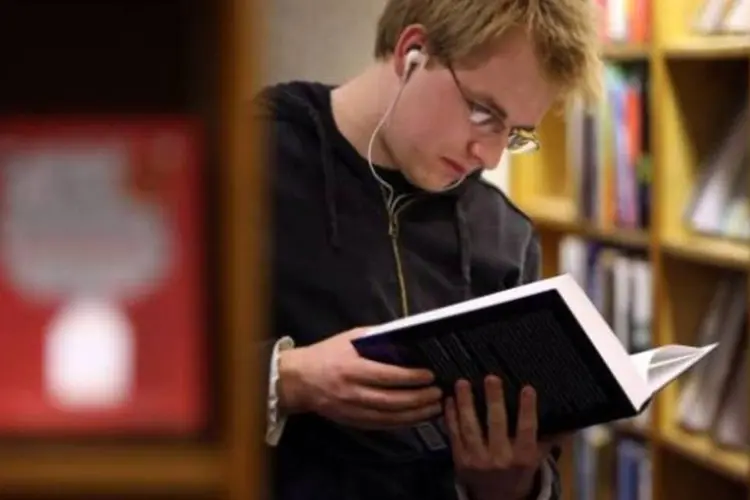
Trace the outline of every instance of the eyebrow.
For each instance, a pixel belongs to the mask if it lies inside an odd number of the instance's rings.
[[[500,118],[503,122],[507,121],[508,114],[505,108],[497,103],[492,96],[483,92],[477,92],[471,89],[467,89],[459,79],[452,65],[449,62],[447,66],[453,79],[460,92],[463,96],[466,99],[470,97],[479,104],[489,109],[495,115]],[[532,125],[517,125],[510,128],[519,129],[530,132],[534,132],[536,130],[536,126]]]
[[[495,102],[495,101],[490,95],[480,92],[475,92],[464,87],[465,90],[471,95],[473,95],[473,99],[483,106],[490,110],[504,121],[508,120],[508,114],[504,107]],[[521,129],[527,131],[535,131],[536,127],[533,125],[517,125],[510,128]]]

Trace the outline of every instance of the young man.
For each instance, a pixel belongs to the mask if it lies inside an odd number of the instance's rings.
[[[599,73],[593,8],[589,0],[389,0],[378,25],[374,62],[358,76],[336,88],[312,82],[292,82],[265,89],[260,98],[269,134],[273,222],[272,256],[273,339],[268,343],[269,381],[268,440],[272,470],[272,497],[281,500],[398,500],[470,498],[476,500],[559,499],[556,443],[536,441],[536,395],[530,386],[521,395],[517,435],[508,438],[502,383],[490,377],[483,384],[489,402],[486,416],[475,413],[470,387],[462,380],[455,389],[455,397],[444,398],[429,373],[371,362],[358,357],[349,341],[372,325],[537,280],[540,273],[540,246],[530,221],[499,191],[481,180],[481,170],[497,166],[503,152],[530,152],[540,147],[534,129],[555,102],[575,94],[595,97]],[[449,435],[450,459],[435,459],[426,451],[433,441],[414,430],[419,423],[442,415]],[[489,419],[487,436],[480,431],[479,418]]]

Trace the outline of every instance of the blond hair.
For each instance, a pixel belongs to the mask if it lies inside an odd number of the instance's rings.
[[[391,56],[402,31],[409,25],[417,24],[425,27],[430,54],[440,62],[465,63],[481,61],[483,52],[512,28],[521,27],[527,30],[544,74],[554,84],[559,86],[563,98],[575,95],[591,103],[599,98],[601,91],[601,74],[595,6],[593,0],[388,0],[378,22],[375,49],[376,59],[383,59]]]

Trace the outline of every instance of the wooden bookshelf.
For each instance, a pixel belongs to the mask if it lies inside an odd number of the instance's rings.
[[[173,447],[57,446],[47,445],[42,447],[37,446],[11,447],[0,454],[0,483],[3,491],[19,494],[44,494],[49,492],[77,494],[90,493],[137,493],[145,491],[168,491],[174,493],[217,493],[226,479],[224,461],[218,450],[213,450],[206,447]]]
[[[695,187],[702,181],[703,166],[737,110],[747,105],[750,94],[750,35],[696,35],[689,27],[702,0],[651,0],[649,10],[651,29],[648,43],[605,43],[601,52],[605,62],[619,65],[646,64],[648,73],[647,136],[652,166],[649,226],[640,230],[584,218],[578,181],[581,169],[571,158],[569,138],[573,126],[562,109],[553,111],[540,125],[542,148],[537,154],[511,157],[511,197],[533,218],[540,232],[544,254],[544,273],[550,275],[561,271],[560,249],[564,238],[572,237],[614,247],[643,251],[651,266],[653,279],[651,311],[652,342],[658,346],[674,342],[692,344],[709,300],[723,272],[733,271],[744,276],[750,291],[750,241],[696,232],[688,224],[685,213]],[[645,441],[651,462],[651,498],[750,498],[750,455],[748,449],[719,445],[708,432],[689,432],[678,423],[678,398],[685,381],[679,380],[661,392],[651,407],[654,413],[647,428],[641,429],[626,423],[612,426],[617,440],[628,438]],[[566,498],[575,498],[575,457],[569,445],[563,466]],[[750,347],[740,354],[750,359]],[[750,152],[750,134],[745,145]]]
[[[210,308],[206,337],[210,340],[209,359],[210,423],[196,435],[164,436],[119,436],[115,439],[71,437],[6,437],[0,440],[0,498],[11,500],[58,498],[96,500],[134,498],[197,500],[249,500],[263,497],[263,463],[260,454],[262,415],[254,395],[263,392],[253,385],[261,378],[261,364],[254,359],[255,346],[264,333],[265,317],[262,242],[258,235],[265,235],[262,168],[258,167],[260,141],[246,108],[259,82],[260,3],[253,0],[103,0],[92,2],[27,0],[0,3],[0,56],[4,66],[0,110],[0,116],[72,116],[189,115],[198,119],[207,136],[201,164],[205,191]]]

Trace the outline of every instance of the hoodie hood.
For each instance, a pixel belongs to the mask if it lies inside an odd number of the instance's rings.
[[[336,248],[340,245],[338,231],[336,197],[335,193],[336,185],[336,173],[333,167],[333,152],[327,130],[331,128],[325,122],[325,100],[320,97],[321,91],[316,92],[311,84],[303,82],[292,82],[265,88],[256,99],[257,108],[263,118],[269,118],[274,121],[287,122],[302,128],[317,136],[320,147],[319,153],[323,168],[325,196],[329,236],[332,245]]]

